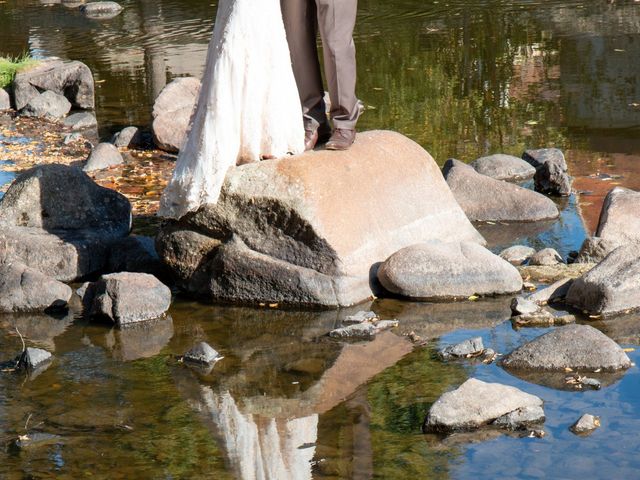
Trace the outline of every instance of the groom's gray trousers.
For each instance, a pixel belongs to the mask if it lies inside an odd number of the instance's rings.
[[[330,115],[336,128],[354,129],[361,110],[361,104],[355,95],[356,77],[356,59],[353,38],[357,9],[357,0],[281,0],[281,7],[291,55],[294,74],[299,91],[305,120],[305,128],[316,128],[327,123],[325,111],[324,92],[317,50],[317,37],[318,31],[322,40],[325,73],[331,102]]]

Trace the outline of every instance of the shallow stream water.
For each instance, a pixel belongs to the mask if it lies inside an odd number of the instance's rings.
[[[268,471],[271,478],[636,478],[640,469],[640,386],[637,366],[602,391],[561,391],[516,379],[497,366],[441,362],[433,355],[438,345],[481,334],[486,344],[504,354],[543,330],[512,330],[509,318],[509,298],[439,305],[382,300],[361,307],[401,321],[399,330],[364,344],[341,344],[323,336],[349,311],[301,312],[200,305],[177,298],[167,320],[146,329],[120,331],[74,317],[0,316],[0,360],[6,360],[22,348],[16,325],[28,343],[49,349],[56,356],[52,367],[33,379],[0,373],[0,479],[47,478],[152,478],[156,479],[255,478]],[[518,229],[501,226],[484,231],[495,249],[518,242],[555,247],[564,255],[577,248],[597,220],[601,198],[615,183],[640,189],[640,4],[632,1],[360,0],[356,38],[359,66],[358,92],[367,107],[359,128],[393,129],[408,135],[429,150],[440,164],[452,156],[469,162],[481,154],[500,152],[519,154],[526,148],[557,146],[564,149],[580,195],[563,202],[560,221]],[[0,55],[21,53],[77,59],[89,64],[97,81],[97,113],[102,137],[128,124],[149,127],[152,100],[171,77],[200,74],[217,4],[190,0],[123,0],[124,12],[111,21],[87,21],[70,4],[17,0],[0,1]],[[545,399],[545,439],[524,439],[492,432],[439,438],[419,433],[430,403],[471,376],[516,386]],[[206,340],[226,357],[209,373],[192,371],[174,359],[199,340]],[[640,318],[633,316],[593,324],[625,346],[640,345]],[[588,438],[575,437],[567,428],[584,412],[601,415],[603,427]],[[58,435],[52,440],[20,451],[11,446],[14,440],[28,431]],[[433,342],[415,352],[401,334],[412,331]],[[636,363],[640,355],[634,350],[628,354]]]

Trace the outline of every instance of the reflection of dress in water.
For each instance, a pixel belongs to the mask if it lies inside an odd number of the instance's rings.
[[[281,157],[289,153],[301,153],[304,149],[304,134],[300,101],[294,77],[282,19],[279,0],[220,0],[213,35],[209,48],[202,86],[191,130],[187,140],[179,155],[173,177],[162,196],[159,216],[178,218],[204,204],[217,202],[227,170],[237,164],[259,161],[261,156]]]

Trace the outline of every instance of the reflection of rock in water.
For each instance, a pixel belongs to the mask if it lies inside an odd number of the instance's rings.
[[[210,414],[221,438],[229,460],[238,477],[244,480],[253,479],[311,479],[311,462],[315,453],[314,445],[317,439],[318,414],[314,414],[306,417],[288,420],[267,418],[241,413],[235,401],[228,392],[216,395],[209,387],[202,387],[201,391],[204,407]]]
[[[623,345],[626,344],[640,345],[640,315],[636,312],[628,315],[618,316],[613,318],[600,320],[596,322],[590,322],[589,324],[598,329],[618,343]]]
[[[112,328],[103,335],[98,335],[91,341],[95,344],[100,345],[110,351],[114,359],[122,361],[130,361],[142,358],[148,358],[157,355],[166,346],[173,336],[173,322],[170,316],[156,320],[119,328]]]
[[[7,331],[8,333],[17,335],[15,331],[17,328],[20,333],[30,345],[35,345],[46,349],[50,351],[55,351],[55,347],[54,338],[65,332],[65,331],[73,321],[73,314],[70,313],[60,319],[49,315],[35,313],[37,314],[5,314],[0,317],[0,329]]]
[[[492,327],[511,319],[510,296],[482,299],[473,302],[469,301],[445,303],[437,303],[380,301],[377,306],[381,316],[397,318],[400,323],[399,332],[408,333],[412,331],[424,339],[433,339],[458,329],[476,329]]]

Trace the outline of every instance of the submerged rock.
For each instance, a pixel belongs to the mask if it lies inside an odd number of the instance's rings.
[[[529,258],[528,264],[532,266],[547,266],[560,264],[564,263],[563,259],[555,249],[551,248],[546,248],[537,252]]]
[[[537,311],[528,313],[523,313],[512,317],[512,323],[516,328],[523,327],[543,327],[560,326],[575,323],[576,319],[574,315],[566,314],[557,314],[544,308],[542,308]]]
[[[482,355],[485,351],[483,341],[481,337],[477,337],[463,341],[458,344],[448,346],[440,350],[439,354],[443,359],[458,358],[467,358]]]
[[[378,271],[378,278],[383,286],[392,293],[414,299],[427,300],[465,298],[474,295],[487,295],[513,293],[522,290],[522,280],[515,267],[476,243],[469,242],[453,243],[439,243],[435,242],[407,247],[395,253],[382,264]]]
[[[522,265],[526,263],[532,255],[533,256],[536,252],[536,250],[530,247],[519,245],[515,245],[504,250],[500,252],[499,256],[513,265]]]
[[[572,432],[578,435],[588,435],[601,426],[600,417],[589,414],[584,414],[569,428]]]
[[[524,280],[533,282],[548,283],[554,283],[562,280],[573,279],[580,277],[592,269],[595,265],[591,263],[583,263],[563,264],[540,266],[532,266],[528,265],[516,267]]]
[[[533,408],[542,408],[543,402],[540,398],[522,391],[517,388],[496,383],[486,383],[471,377],[457,389],[444,394],[432,405],[426,418],[423,427],[424,433],[435,432],[449,433],[458,430],[465,430],[476,429],[490,423],[503,416],[518,410]],[[502,420],[500,426],[507,426],[508,422]],[[516,413],[510,418],[517,419]]]
[[[165,223],[157,240],[158,252],[184,290],[209,299],[236,302],[347,306],[359,303],[374,295],[378,290],[375,280],[377,265],[398,250],[421,241],[440,240],[484,242],[456,202],[432,157],[416,143],[397,133],[379,131],[359,133],[356,143],[346,152],[316,151],[297,156],[249,164],[232,169],[227,176],[219,201],[181,219]]]
[[[372,339],[378,332],[375,326],[371,323],[362,323],[358,324],[354,324],[332,330],[329,334],[329,337],[343,339]]]
[[[533,177],[536,171],[534,167],[522,159],[511,155],[501,154],[496,154],[479,158],[470,164],[478,173],[498,180],[511,181],[520,181],[529,179]]]
[[[564,371],[568,368],[576,370],[585,370],[590,371],[601,370],[610,372],[629,368],[632,364],[628,357],[619,345],[598,330],[588,325],[567,325],[556,329],[533,340],[523,345],[505,357],[501,362],[502,366],[508,369],[529,369],[549,371]]]
[[[514,184],[494,179],[480,174],[468,165],[454,159],[449,159],[443,167],[444,176],[455,197],[467,216],[472,221],[504,221],[529,222],[555,218],[559,217],[559,212],[554,202],[542,195]]]
[[[184,354],[183,358],[185,361],[204,364],[211,364],[221,359],[222,357],[215,349],[205,342],[200,342],[191,349]]]
[[[110,243],[129,234],[131,223],[131,206],[124,196],[114,191],[99,186],[79,169],[62,165],[51,164],[35,167],[21,174],[10,187],[0,202],[0,241],[3,246],[0,256],[1,261],[22,263],[50,277],[67,282],[74,281],[103,269],[106,263]]]
[[[622,246],[613,251],[600,263],[591,270],[573,282],[566,296],[566,301],[569,305],[592,314],[603,315],[613,315],[640,308],[640,258],[638,254],[640,243]]]
[[[80,11],[89,18],[100,19],[107,19],[112,18],[120,14],[123,9],[123,7],[117,3],[112,1],[98,1],[85,4],[80,7]]]
[[[52,120],[58,120],[65,117],[71,109],[71,104],[66,97],[51,91],[46,91],[31,98],[25,106],[20,110],[20,114],[24,116],[44,118]]]
[[[124,160],[121,154],[113,144],[104,142],[97,145],[92,151],[87,159],[85,166],[83,167],[83,171],[88,172],[105,169],[117,165],[124,163]]]
[[[95,89],[92,73],[86,65],[77,61],[64,61],[54,58],[45,60],[33,68],[18,72],[13,83],[14,96],[17,110],[21,110],[33,99],[39,96],[41,92],[49,90],[67,98],[73,107],[81,109],[93,109],[95,105],[94,95]]]
[[[141,273],[132,273],[124,272],[104,275],[96,282],[89,285],[84,293],[83,302],[89,316],[107,317],[119,326],[154,319],[164,316],[171,304],[171,290],[152,275]]]
[[[15,442],[15,446],[21,450],[46,446],[61,443],[62,439],[63,438],[58,435],[41,432],[32,432],[20,436]]]
[[[523,159],[531,164],[536,170],[534,181],[536,191],[552,195],[567,196],[571,194],[573,180],[567,173],[568,167],[564,155],[561,150],[554,148],[544,148],[535,150],[528,150],[523,153]]]
[[[357,313],[346,317],[341,322],[346,325],[351,324],[357,324],[365,322],[372,322],[380,319],[375,312],[371,311],[358,311]]]
[[[40,312],[51,309],[59,309],[65,307],[72,294],[71,288],[67,285],[44,275],[38,271],[18,263],[0,264],[0,312]]]
[[[200,80],[192,77],[182,77],[174,80],[165,87],[155,101],[152,114],[154,119],[152,126],[154,140],[158,148],[170,152],[178,152],[185,141],[189,129],[191,117],[199,95],[201,84]]]

